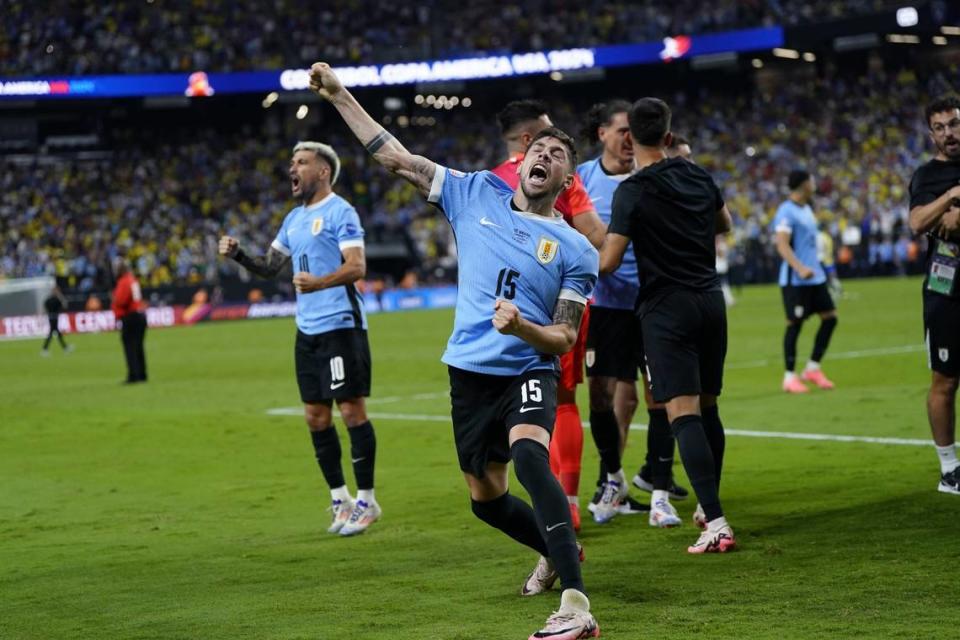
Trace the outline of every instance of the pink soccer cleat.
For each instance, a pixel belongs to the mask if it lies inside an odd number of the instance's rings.
[[[827,390],[831,390],[835,388],[834,383],[828,379],[820,369],[815,370],[810,370],[804,371],[801,377],[804,381],[811,382],[821,389]]]
[[[792,394],[799,394],[808,393],[808,389],[804,383],[796,376],[794,376],[785,379],[782,387],[784,392]]]
[[[702,533],[697,541],[686,550],[691,554],[720,553],[725,553],[733,550],[737,547],[732,530],[727,524],[712,529],[709,525]]]

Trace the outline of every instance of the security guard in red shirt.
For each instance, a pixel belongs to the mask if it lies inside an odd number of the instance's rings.
[[[127,365],[128,373],[125,384],[143,382],[147,380],[145,357],[143,346],[147,324],[140,285],[126,260],[120,260],[116,268],[117,282],[112,295],[112,309],[121,328],[121,336]]]

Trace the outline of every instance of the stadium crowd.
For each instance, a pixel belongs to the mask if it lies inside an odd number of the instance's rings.
[[[0,76],[248,70],[285,68],[318,58],[345,65],[371,61],[406,61],[485,52],[513,52],[660,40],[667,36],[699,33],[776,24],[787,25],[853,16],[897,7],[891,0],[719,0],[706,5],[696,0],[675,0],[668,5],[652,0],[629,2],[538,0],[522,2],[477,1],[468,5],[447,1],[406,5],[380,0],[327,0],[317,10],[289,0],[250,4],[230,3],[217,0],[129,0],[107,3],[89,3],[61,0],[39,3],[22,0],[5,0],[0,27]]]
[[[246,129],[230,136],[194,127],[152,138],[138,131],[115,135],[112,156],[96,162],[46,158],[26,164],[6,164],[0,186],[0,277],[21,277],[49,273],[62,277],[68,287],[82,291],[104,288],[111,259],[121,254],[131,259],[145,286],[207,282],[236,273],[236,266],[218,259],[214,238],[223,232],[243,239],[248,246],[266,248],[291,204],[286,168],[292,143],[270,127],[252,136]],[[710,170],[723,189],[736,221],[729,258],[736,281],[772,281],[778,263],[769,225],[777,205],[785,198],[785,175],[795,166],[808,166],[819,180],[815,210],[837,246],[841,275],[904,273],[915,266],[919,250],[907,227],[907,182],[916,162],[926,152],[925,131],[916,106],[949,87],[941,74],[923,80],[910,71],[886,72],[879,68],[862,78],[826,77],[765,88],[746,96],[706,92],[673,96],[676,129],[691,138],[695,160]],[[406,233],[419,252],[419,279],[451,278],[456,246],[448,226],[406,183],[376,169],[360,147],[348,139],[344,130],[325,130],[326,138],[340,153],[344,168],[336,189],[357,206],[372,243],[391,233]],[[436,125],[404,136],[414,151],[464,170],[486,169],[502,161],[494,115],[475,109],[440,113]],[[556,104],[554,119],[567,130],[579,132],[585,105]]]

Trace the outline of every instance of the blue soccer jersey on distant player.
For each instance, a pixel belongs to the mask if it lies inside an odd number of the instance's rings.
[[[615,272],[600,276],[591,305],[598,307],[627,310],[633,310],[638,296],[639,286],[637,262],[632,243],[629,243],[624,254],[621,264]],[[578,165],[578,172],[600,218],[606,225],[610,224],[613,196],[617,188],[630,174],[610,175],[602,168],[600,157]]]
[[[556,357],[538,352],[518,337],[499,333],[492,324],[495,300],[504,299],[516,304],[523,319],[545,326],[553,324],[553,315],[558,299],[568,299],[585,304],[593,292],[599,267],[599,255],[584,236],[571,227],[560,217],[551,218],[515,210],[512,205],[513,192],[504,182],[488,171],[465,174],[438,165],[428,199],[442,210],[450,222],[456,236],[459,268],[457,304],[453,331],[442,359],[447,365],[473,372],[492,375],[515,376],[530,370],[556,368]]]
[[[813,271],[813,276],[805,280],[800,278],[796,271],[789,266],[786,261],[782,261],[779,278],[779,286],[808,286],[826,283],[826,277],[820,262],[817,248],[818,226],[812,208],[808,205],[801,206],[788,199],[779,206],[772,225],[775,233],[784,232],[790,234],[790,245],[798,260]]]
[[[338,195],[333,193],[314,205],[296,207],[288,213],[279,232],[271,247],[291,258],[294,275],[302,271],[317,276],[325,275],[337,270],[343,262],[341,250],[364,246],[364,232],[357,213],[349,203]],[[296,325],[304,334],[314,335],[344,328],[367,328],[363,301],[353,283],[313,292],[297,294]]]

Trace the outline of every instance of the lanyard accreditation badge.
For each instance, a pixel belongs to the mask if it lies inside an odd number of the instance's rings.
[[[928,274],[927,289],[933,292],[948,296],[956,295],[957,291],[957,270],[960,265],[960,244],[937,239],[930,265],[930,269]]]

